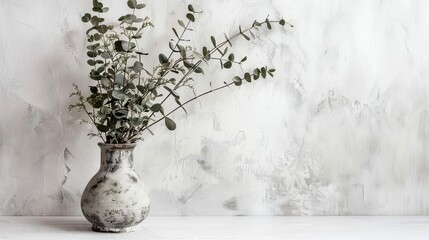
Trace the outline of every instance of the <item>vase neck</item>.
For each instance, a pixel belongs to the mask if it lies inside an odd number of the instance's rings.
[[[101,151],[101,162],[100,169],[109,172],[115,172],[123,167],[128,169],[133,167],[133,150],[136,145],[124,144],[120,144],[116,145],[110,144],[99,144]]]

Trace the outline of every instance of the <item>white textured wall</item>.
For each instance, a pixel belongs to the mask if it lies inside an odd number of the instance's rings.
[[[156,29],[147,32],[145,44],[155,62],[158,51],[167,51],[171,25],[185,13],[186,4],[191,3],[205,11],[191,36],[196,47],[209,42],[209,35],[223,36],[222,32],[231,33],[241,24],[251,23],[255,17],[263,19],[269,13],[272,17],[283,16],[297,27],[292,30],[276,30],[254,42],[237,41],[237,55],[248,54],[250,60],[245,68],[266,63],[279,69],[275,78],[216,93],[189,106],[189,118],[180,112],[174,115],[179,127],[173,134],[161,126],[154,128],[157,137],[146,136],[135,152],[136,168],[151,190],[153,214],[194,215],[218,214],[231,215],[253,214],[300,215],[427,214],[429,209],[429,64],[429,24],[429,1],[389,0],[354,1],[350,0],[207,0],[183,1],[151,0],[145,12],[155,21]],[[77,125],[78,113],[68,113],[69,95],[73,81],[84,87],[88,83],[84,32],[86,27],[79,18],[90,6],[90,0],[0,0],[0,215],[80,215],[80,195],[86,183],[98,168],[99,151],[95,139],[87,140],[85,127]],[[201,91],[208,88],[208,82],[221,83],[240,71],[219,73],[214,65],[206,69],[206,76],[199,79]],[[125,0],[104,1],[113,8],[110,19],[114,20],[125,7]]]

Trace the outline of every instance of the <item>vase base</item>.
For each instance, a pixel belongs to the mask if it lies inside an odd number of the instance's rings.
[[[92,227],[93,232],[94,231],[98,232],[102,232],[119,233],[132,232],[136,231],[138,228],[137,226],[133,226],[122,228],[117,228],[101,227],[94,225]]]

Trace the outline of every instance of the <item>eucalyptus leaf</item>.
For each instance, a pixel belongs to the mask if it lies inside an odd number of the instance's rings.
[[[135,0],[128,0],[127,3],[128,7],[132,8],[130,9],[135,9],[137,5],[137,1]]]
[[[172,89],[167,86],[163,86],[167,91],[173,95],[176,99],[180,99],[180,97],[178,93]]]
[[[261,70],[261,75],[265,80],[267,72],[265,67],[262,67]]]
[[[223,66],[224,67],[228,69],[231,68],[232,64],[232,62],[230,61],[228,61],[224,63]]]
[[[118,100],[125,100],[126,96],[127,95],[123,92],[119,90],[113,90],[112,93],[112,97],[113,97]]]
[[[119,85],[120,86],[125,86],[125,77],[122,73],[115,76],[115,84]]]
[[[192,5],[188,5],[188,10],[191,12],[195,12],[195,11]]]
[[[105,132],[109,131],[109,127],[101,124],[97,124],[97,130],[101,132]]]
[[[138,127],[143,124],[143,119],[141,118],[132,118],[130,121],[130,125],[134,127]]]
[[[107,78],[102,78],[101,81],[102,86],[106,88],[110,88],[113,84],[112,81]]]
[[[90,21],[91,19],[91,14],[87,13],[83,16],[82,17],[82,21],[85,22],[85,23]]]
[[[159,54],[158,59],[159,57],[159,62],[162,64],[164,64],[168,62],[168,58],[163,54]]]
[[[185,16],[192,22],[195,22],[195,18],[193,14],[189,13]]]
[[[136,7],[136,9],[142,9],[146,7],[146,4],[137,4]]]
[[[128,110],[126,109],[119,109],[117,110],[113,110],[113,112],[112,112],[114,117],[117,119],[124,119],[126,118],[128,114]]]
[[[172,131],[176,129],[176,123],[171,119],[167,117],[165,117],[165,124],[168,129]]]
[[[211,35],[211,40],[212,44],[216,47],[217,46],[215,38],[212,36]]]
[[[186,26],[182,20],[178,20],[178,24],[184,28],[186,28]]]
[[[138,73],[138,72],[142,71],[143,67],[143,63],[136,61],[133,66],[133,71]]]
[[[231,53],[228,57],[229,61],[234,61],[235,57],[233,53]]]
[[[244,74],[244,78],[247,82],[251,82],[251,77],[250,73],[246,73]]]
[[[267,17],[266,21],[265,21],[268,29],[272,29],[272,27],[270,22]]]
[[[158,103],[154,104],[151,108],[150,107],[151,111],[155,112],[159,112],[162,111],[163,108],[162,108],[161,104]]]

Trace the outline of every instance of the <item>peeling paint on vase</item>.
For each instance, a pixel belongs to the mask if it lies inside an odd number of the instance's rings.
[[[150,201],[147,191],[139,177],[133,168],[133,150],[136,144],[109,144],[99,143],[101,150],[101,165],[99,170],[87,185],[82,196],[81,203],[82,212],[87,220],[93,224],[93,231],[110,232],[125,232],[134,231],[137,225],[143,221],[147,216],[150,208]]]

